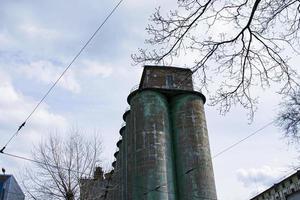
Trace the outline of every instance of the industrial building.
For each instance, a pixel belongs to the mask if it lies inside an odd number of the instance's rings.
[[[134,88],[129,95],[127,99],[130,108],[123,114],[123,119],[126,123],[119,131],[121,138],[117,143],[118,150],[114,155],[116,159],[113,163],[114,168],[106,199],[111,200],[185,200],[204,199],[217,200],[213,170],[206,122],[204,110],[205,96],[193,86],[192,73],[191,69],[160,66],[144,66],[142,77],[139,86]]]
[[[291,175],[279,182],[275,184],[271,187],[261,193],[250,199],[251,200],[300,200],[300,171],[297,171],[297,172]]]
[[[80,179],[80,200],[102,200],[106,198],[107,196],[108,191],[107,190],[110,183],[111,178],[111,174],[110,173],[104,174],[102,168],[100,167],[96,167],[95,169],[93,178],[84,178]]]
[[[17,182],[13,175],[0,175],[0,200],[24,200],[25,198],[25,196],[23,192]]]

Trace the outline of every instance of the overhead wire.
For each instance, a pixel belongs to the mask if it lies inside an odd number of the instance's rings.
[[[81,172],[77,170],[73,170],[68,168],[62,167],[56,165],[48,164],[44,162],[37,160],[29,158],[22,156],[17,155],[4,152],[1,152],[0,154],[6,155],[7,156],[16,158],[24,160],[31,162],[33,162],[37,164],[42,164],[40,165],[48,166],[53,168],[62,169],[62,170],[74,172],[82,174],[88,176],[89,176],[91,175],[83,172]]]
[[[274,186],[271,186],[264,190],[256,193],[255,195],[248,199],[250,199],[250,200],[254,199],[254,198],[268,190],[279,183],[283,181],[291,176],[300,169],[300,165],[299,167],[292,167],[292,169],[285,171],[285,175],[284,175],[277,179],[273,185]]]
[[[43,97],[41,99],[36,105],[29,115],[28,115],[24,121],[18,128],[16,132],[12,134],[12,135],[5,145],[4,145],[0,151],[2,153],[10,142],[12,141],[12,139],[16,137],[20,131],[26,124],[28,120],[29,120],[39,107],[41,104],[46,98],[58,83],[61,79],[66,73],[72,65],[82,53],[84,50],[89,44],[101,29],[106,23],[108,20],[113,14],[124,0],[120,0],[114,7],[104,20],[98,27],[96,30],[90,37],[87,41],[79,51],[74,57],[61,74],[58,78],[53,84],[47,91]]]
[[[212,157],[212,159],[214,159],[225,153],[246,140],[258,134],[258,133],[274,123],[275,121],[274,119],[259,129],[247,136],[229,146],[223,150],[219,152]],[[143,195],[147,195],[152,192],[165,192],[158,189],[168,184],[170,182],[163,183],[165,184],[160,185],[148,190],[148,191],[143,193]],[[192,70],[191,73],[189,72],[186,73],[186,77],[179,83],[179,88],[189,77],[189,76],[193,75],[197,70]],[[198,168],[197,166],[193,168],[186,171],[183,175],[186,175]],[[213,200],[218,200],[214,198],[208,198],[200,196],[196,197],[197,198],[208,199]]]
[[[234,143],[218,153],[213,156],[212,159],[214,159],[220,156],[226,152],[230,150],[238,145],[243,142],[257,134],[261,131],[268,127],[269,126],[274,123],[275,120],[272,120],[272,121],[266,124],[257,130],[245,137]],[[150,189],[142,195],[147,195],[152,192],[154,192],[165,186],[169,185],[167,184],[174,182],[172,181],[168,181],[166,182],[151,189]],[[201,166],[196,166],[188,170],[183,174],[179,176],[184,176],[189,174]]]
[[[50,93],[60,80],[65,74],[69,69],[71,66],[81,54],[91,41],[96,35],[106,22],[111,16],[123,1],[124,0],[120,0],[118,3],[93,34],[85,44],[75,56],[56,81],[54,83],[45,94],[27,117],[23,123],[19,126],[17,130],[8,141],[0,151],[0,153],[9,156],[41,164],[45,164],[39,161],[16,155],[2,152],[4,151],[4,150],[11,141],[19,132],[26,124],[27,122],[38,108],[40,105]],[[213,156],[213,159],[219,156],[233,148],[244,141],[255,135],[262,130],[271,125],[275,121],[272,121],[253,133],[226,148],[220,152]],[[151,190],[150,192],[154,191],[158,191],[159,188],[163,186],[164,185],[160,185]],[[197,167],[194,168],[189,170],[183,175],[186,175],[195,170]],[[77,172],[79,171],[73,170],[72,170],[60,167],[62,169]],[[193,69],[192,74],[195,72]],[[53,165],[52,167],[58,167]],[[52,165],[46,164],[50,166]],[[159,191],[162,192],[164,191]]]
[[[88,177],[92,176],[91,175],[81,171],[70,169],[71,168],[62,167],[50,164],[37,160],[36,160],[22,156],[17,155],[3,152],[1,152],[0,155],[2,154],[7,156],[12,157],[19,159],[20,159],[31,162],[42,165],[54,168],[72,172],[79,173]],[[118,185],[111,186],[113,185],[108,185],[99,189],[114,190],[112,189]]]
[[[251,134],[234,143],[221,151],[216,154],[212,157],[213,159],[221,155],[238,145],[248,139],[254,136],[255,135],[259,134],[258,133],[274,123],[276,121],[274,120],[272,121],[271,121],[263,126],[262,127]]]
[[[220,156],[226,152],[230,150],[238,145],[243,142],[252,137],[256,135],[266,128],[273,124],[276,121],[274,120],[271,121],[263,126],[252,133],[234,143],[223,150],[219,152],[212,157],[212,159],[214,159]],[[152,192],[156,192],[171,193],[169,192],[168,192],[160,190],[162,187],[166,186],[173,181],[169,181],[167,182],[150,189],[148,189],[141,195],[143,196],[147,195]],[[188,170],[183,174],[181,175],[184,176],[189,174],[198,168],[200,166],[195,166],[195,167]],[[205,197],[199,196],[195,196],[195,198],[199,198],[211,200],[217,200],[219,199]],[[143,187],[139,186],[135,186],[134,187],[142,188],[146,189]]]
[[[246,140],[252,137],[269,126],[274,123],[274,120],[265,125],[254,132],[245,137],[229,146],[223,150],[216,154],[212,157],[214,159],[220,156],[226,152],[230,150]],[[85,174],[76,170],[74,170],[57,166],[49,164],[44,163],[40,161],[28,158],[21,156],[16,155],[3,152],[0,152],[1,154],[12,157],[28,161],[33,162],[39,164],[46,165],[52,167],[79,173]],[[165,183],[160,185],[148,190],[148,191],[143,193],[143,195],[146,195],[152,192],[165,192],[160,190],[159,189],[169,184],[171,182],[167,182]],[[189,174],[198,168],[196,165],[195,167],[186,171],[182,176],[188,175]],[[105,189],[108,189],[106,185]],[[213,200],[217,200],[215,199],[210,199]],[[205,199],[209,199],[211,198],[207,198]],[[86,175],[90,175],[88,174],[86,174]],[[203,198],[205,197],[200,197]]]

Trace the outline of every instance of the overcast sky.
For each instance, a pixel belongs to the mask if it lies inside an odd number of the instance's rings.
[[[102,134],[104,149],[103,158],[110,164],[116,149],[116,143],[120,136],[118,132],[122,122],[122,115],[127,105],[126,99],[131,88],[139,82],[142,70],[142,66],[133,66],[130,57],[139,47],[143,47],[146,35],[145,28],[151,13],[159,6],[166,10],[176,7],[175,2],[170,0],[158,1],[125,0],[121,6],[75,63],[62,80],[30,120],[23,130],[7,148],[6,152],[29,157],[33,145],[52,131],[59,130],[63,131],[75,126],[86,131],[86,137],[96,130]],[[99,1],[94,0],[76,1],[45,0],[41,1],[31,0],[23,1],[12,0],[8,1],[0,1],[0,145],[2,146],[32,110],[35,105],[107,15],[117,2],[105,0]],[[267,188],[289,171],[290,166],[298,164],[297,153],[294,146],[290,146],[276,127],[270,126],[238,146],[214,159],[214,167],[218,196],[219,200],[246,200],[257,192]],[[233,108],[231,112],[225,116],[220,116],[216,108],[206,106],[206,113],[212,153],[214,155],[238,140],[252,133],[266,124],[272,121],[278,109],[277,105],[281,100],[272,88],[265,91],[256,91],[260,96],[260,103],[253,122],[249,124],[245,111],[239,107]],[[6,168],[7,172],[17,176],[27,162],[0,155],[0,167]],[[179,59],[174,65],[179,66],[188,64],[189,60]]]

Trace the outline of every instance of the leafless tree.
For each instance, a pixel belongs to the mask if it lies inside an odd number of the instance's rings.
[[[95,168],[95,166],[100,164],[100,157],[102,149],[101,141],[97,135],[89,139],[83,138],[80,134],[78,130],[72,130],[68,136],[64,138],[61,137],[57,134],[51,135],[40,143],[37,147],[35,147],[32,154],[34,159],[37,163],[31,168],[27,168],[23,181],[23,186],[26,190],[27,196],[38,200],[43,199],[59,199],[72,200],[79,199],[80,191],[80,180],[86,177],[91,177]]]
[[[276,121],[278,125],[282,128],[285,133],[286,136],[292,139],[291,141],[295,142],[299,142],[300,140],[300,134],[299,136],[300,130],[300,90],[298,93],[294,95],[290,95],[285,102],[282,103],[282,109],[278,116]]]
[[[131,55],[135,64],[142,63],[147,64],[152,63],[170,65],[177,59],[187,55],[194,58],[194,63],[191,67],[193,73],[197,74],[202,88],[212,92],[209,99],[211,105],[219,105],[220,111],[223,114],[229,111],[232,105],[240,104],[249,111],[249,116],[252,120],[258,99],[253,93],[256,87],[268,88],[273,82],[280,83],[279,92],[284,95],[294,94],[299,86],[299,78],[295,69],[290,64],[290,58],[299,54],[299,39],[298,35],[300,27],[300,0],[177,0],[178,8],[164,15],[159,7],[150,18],[151,22],[146,29],[149,36],[146,42],[148,49],[139,49],[139,53]],[[208,87],[213,82],[214,78],[216,86],[213,93]]]

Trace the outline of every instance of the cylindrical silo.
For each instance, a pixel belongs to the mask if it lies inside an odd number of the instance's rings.
[[[156,200],[160,199],[169,200],[174,200],[176,196],[175,191],[175,185],[174,170],[171,139],[170,123],[169,119],[168,104],[167,100],[164,95],[154,91],[149,90],[145,90],[139,92],[132,97],[130,101],[131,109],[131,118],[133,142],[132,160],[133,164],[132,178],[133,184],[132,200]],[[155,189],[158,185],[163,185],[162,187]]]
[[[132,143],[133,145],[132,136],[132,132],[131,115],[131,111],[128,110],[124,113],[123,118],[126,123],[126,164],[126,173],[125,180],[124,180],[126,185],[125,186],[126,190],[125,199],[127,200],[131,200],[132,198],[132,173],[131,173],[134,169],[133,170],[132,153]]]
[[[112,165],[113,169],[112,172],[113,172],[111,176],[111,180],[107,182],[108,186],[108,190],[107,199],[113,200],[117,199],[116,194],[118,190],[118,188],[116,187],[118,175],[117,166],[117,162],[116,160],[114,161],[113,161]],[[115,153],[114,155],[117,160],[118,155],[118,154]],[[118,142],[119,143],[121,140]]]
[[[116,200],[124,200],[123,196],[124,188],[124,153],[124,149],[126,145],[125,138],[124,140],[126,133],[126,126],[123,126],[119,131],[122,137],[122,143],[120,144],[119,151],[119,156],[117,161],[118,175],[117,184],[118,192],[116,196],[117,196]]]
[[[126,126],[123,136],[122,156],[122,179],[120,183],[121,185],[122,183],[122,198],[119,200],[127,200],[127,192],[128,194],[127,187],[127,176],[128,172],[127,168],[128,144],[128,139],[129,129],[127,123]]]
[[[178,199],[182,200],[217,199],[214,178],[208,135],[204,110],[204,99],[202,94],[183,94],[173,97],[171,101],[172,124],[173,132],[173,142],[176,160],[176,171],[178,194]]]
[[[111,200],[117,200],[121,199],[122,191],[121,192],[122,187],[120,183],[121,179],[122,181],[121,173],[122,175],[121,167],[122,163],[123,163],[120,152],[122,148],[123,144],[123,137],[121,141],[120,139],[117,143],[117,146],[119,150],[119,153],[117,154],[116,161],[115,173],[116,175],[114,176],[115,186],[116,189],[115,190],[114,198]],[[120,134],[124,135],[125,129],[126,128],[121,128],[120,130]]]

